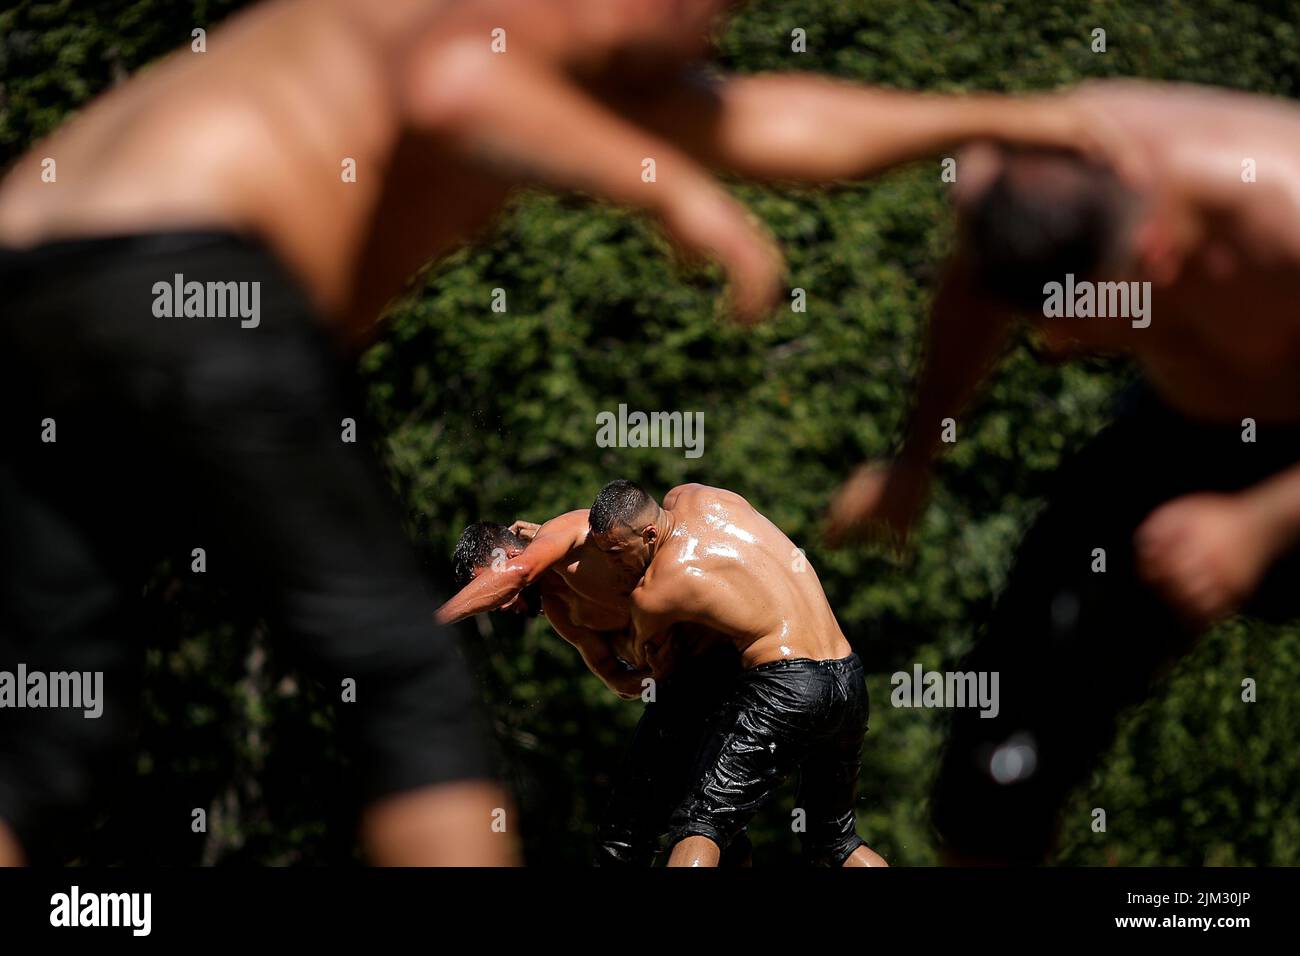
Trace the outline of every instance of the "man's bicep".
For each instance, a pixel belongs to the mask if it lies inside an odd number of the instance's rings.
[[[652,610],[634,607],[631,616],[632,632],[637,644],[655,643],[660,642],[667,634],[674,622],[673,613],[669,610],[658,609]]]
[[[641,622],[637,638],[653,638],[661,642],[670,639],[672,629],[679,624],[698,624],[728,633],[734,633],[738,626],[735,612],[737,608],[731,589],[724,581],[713,575],[700,576],[688,573],[682,573],[643,598],[640,614]]]
[[[538,577],[565,559],[575,545],[574,535],[567,529],[548,529],[544,524],[536,535],[514,562],[522,569],[527,582],[532,583]]]

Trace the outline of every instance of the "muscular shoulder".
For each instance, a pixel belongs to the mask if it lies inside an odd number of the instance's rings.
[[[1153,147],[1153,158],[1167,157],[1169,165],[1178,166],[1180,147],[1212,151],[1226,141],[1233,142],[1234,156],[1247,146],[1235,141],[1245,139],[1256,153],[1278,137],[1286,138],[1300,129],[1300,112],[1293,100],[1191,83],[1167,83],[1129,79],[1105,79],[1086,82],[1064,96],[1094,109]]]
[[[547,521],[544,526],[548,526],[554,524],[557,526],[585,526],[588,520],[589,513],[589,509],[578,509],[558,515]]]
[[[688,499],[699,489],[706,487],[697,483],[688,483],[681,485],[675,486],[666,493],[663,500],[663,508],[670,511],[680,503]]]
[[[665,510],[671,511],[681,508],[706,505],[713,502],[730,503],[739,502],[747,505],[748,503],[743,497],[727,489],[696,483],[689,483],[674,487],[665,495],[663,505]]]
[[[558,515],[545,522],[538,528],[535,538],[562,539],[572,547],[577,547],[585,543],[588,527],[588,509],[582,509]]]

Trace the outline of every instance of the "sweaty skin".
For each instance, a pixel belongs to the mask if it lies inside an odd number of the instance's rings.
[[[0,868],[19,867],[25,864],[25,854],[21,845],[12,831],[4,822],[0,820]]]
[[[588,538],[588,511],[584,509],[563,514],[520,532],[528,537],[527,548],[509,550],[498,566],[474,569],[474,579],[440,608],[436,616],[440,623],[452,623],[486,611],[522,609],[519,597],[524,588],[536,583],[542,597],[542,613],[560,636],[577,648],[588,668],[619,696],[630,700],[641,692],[641,680],[650,670],[628,670],[618,664],[620,659],[634,665],[636,659],[630,635],[630,585],[625,575],[605,560]]]
[[[438,610],[437,617],[441,623],[453,623],[473,615],[495,610],[525,610],[518,598],[525,588],[536,583],[542,598],[542,613],[558,634],[579,651],[588,669],[620,697],[631,700],[640,696],[644,678],[652,675],[650,664],[631,632],[630,595],[634,580],[629,571],[607,561],[589,536],[588,509],[562,514],[540,525],[519,521],[510,527],[527,541],[527,547],[506,552],[499,567],[476,568],[473,580]],[[678,630],[675,639],[680,648],[674,659],[703,652],[720,638],[701,627],[683,627]],[[667,659],[660,659],[658,677],[667,676]]]
[[[96,99],[19,158],[0,183],[0,244],[19,249],[58,239],[185,229],[223,229],[263,241],[298,279],[340,341],[358,345],[368,339],[383,309],[423,267],[469,240],[493,219],[516,187],[533,185],[579,191],[652,213],[682,250],[720,262],[728,278],[734,312],[744,321],[762,316],[779,294],[781,260],[768,236],[706,170],[711,166],[758,178],[822,181],[859,178],[980,138],[1105,151],[1108,144],[1053,98],[941,97],[867,89],[805,75],[698,80],[708,34],[731,2],[709,0],[271,0],[231,17],[206,37],[206,53],[184,47]],[[365,828],[372,857],[382,863],[413,811],[439,812],[445,795],[436,789],[424,797],[395,798],[369,810]],[[471,818],[487,820],[505,798],[469,788],[457,791]],[[476,851],[481,861],[505,861],[510,852],[483,827]],[[641,180],[644,158],[656,159],[656,182]],[[494,30],[506,42],[506,53],[492,52]]]
[[[1026,315],[1054,354],[1111,353],[1129,356],[1166,403],[1190,419],[1211,423],[1300,423],[1300,312],[1294,307],[1300,282],[1300,108],[1285,101],[1208,88],[1125,81],[1097,81],[1061,97],[1081,112],[1104,116],[1133,146],[1141,172],[1130,261],[1098,281],[1151,281],[1150,326],[1138,329],[1124,318],[1054,318]],[[854,533],[904,540],[928,499],[932,461],[940,449],[942,419],[957,417],[997,362],[1014,320],[1008,310],[979,296],[966,249],[958,250],[933,303],[926,357],[906,442],[896,462],[864,464],[842,487],[829,509],[829,537],[834,544]],[[1154,512],[1136,536],[1143,575],[1195,624],[1206,624],[1232,611],[1253,589],[1270,563],[1300,542],[1300,468],[1232,496],[1191,496],[1173,501]],[[997,159],[990,150],[972,149],[959,159],[964,178],[956,197],[959,210],[996,172]],[[1243,181],[1246,159],[1254,161],[1255,181]]]
[[[837,660],[853,653],[827,601],[815,571],[788,537],[737,493],[699,484],[687,484],[671,489],[643,531],[616,525],[605,535],[591,535],[610,560],[640,579],[632,593],[631,613],[634,638],[653,669],[672,657],[681,627],[701,626],[732,642],[741,653],[743,668],[785,659]],[[675,844],[668,866],[718,866],[719,846],[707,837],[691,836]],[[844,867],[888,866],[883,858],[863,844],[844,861]]]
[[[550,593],[572,605],[572,619],[580,626],[598,630],[622,630],[628,626],[628,597],[632,586],[625,576],[601,558],[598,550],[588,539],[588,510],[570,511],[549,520],[531,532],[526,548],[512,549],[504,555],[500,566],[476,569],[475,578],[438,610],[437,616],[440,623],[453,623],[482,612],[508,608],[525,588],[535,583],[541,587],[543,596]]]
[[[757,319],[779,295],[780,258],[767,235],[710,175],[706,165],[757,178],[817,181],[865,177],[980,137],[1104,151],[1108,146],[1051,97],[933,96],[857,87],[804,74],[701,80],[698,67],[716,17],[735,4],[722,0],[272,0],[236,15],[209,33],[204,54],[182,48],[99,98],[20,158],[0,185],[0,243],[21,248],[56,238],[180,228],[226,228],[260,237],[289,266],[341,338],[360,344],[384,308],[420,269],[472,238],[495,217],[514,188],[529,185],[578,190],[651,212],[683,249],[724,265],[738,317]],[[656,182],[641,180],[646,157],[656,160]],[[492,52],[493,30],[505,30],[506,52]],[[42,181],[46,158],[56,160],[56,182]],[[355,182],[343,180],[347,161],[355,167]]]
[[[662,657],[671,641],[670,628],[684,624],[703,625],[725,636],[740,650],[743,668],[783,659],[834,660],[852,653],[821,588],[816,572],[784,534],[741,496],[727,490],[690,483],[670,490],[652,523],[658,531],[652,546],[646,548],[630,529],[615,526],[608,535],[591,535],[614,562],[640,576],[631,598],[632,629],[642,654],[652,662]]]

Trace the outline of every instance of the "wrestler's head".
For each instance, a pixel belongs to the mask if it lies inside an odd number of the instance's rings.
[[[655,499],[635,483],[625,479],[619,479],[609,483],[601,489],[589,512],[590,535],[595,544],[617,566],[624,570],[629,584],[636,584],[650,563],[661,537],[661,530],[657,524],[661,511]]]
[[[1020,309],[1041,312],[1047,283],[1064,282],[1067,273],[1079,280],[1127,280],[1137,278],[1150,247],[1151,228],[1159,226],[1154,205],[1125,185],[1110,168],[1070,153],[1040,150],[1012,150],[983,146],[966,151],[958,161],[959,176],[955,195],[963,242],[979,282],[986,294]]]
[[[456,586],[461,589],[481,573],[491,573],[491,569],[518,556],[526,548],[526,543],[505,526],[487,521],[480,521],[465,528],[460,536],[453,555],[453,564]],[[541,614],[542,605],[539,585],[533,584],[526,587],[514,598],[496,610],[531,616]]]

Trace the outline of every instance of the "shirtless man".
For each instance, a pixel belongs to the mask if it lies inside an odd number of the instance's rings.
[[[482,521],[462,531],[453,559],[458,593],[437,610],[438,623],[451,624],[480,613],[497,610],[533,615],[542,613],[558,634],[577,649],[589,670],[622,699],[634,699],[642,694],[642,679],[651,676],[650,668],[635,668],[633,643],[628,639],[630,586],[625,576],[602,559],[597,549],[587,540],[588,512],[584,509],[559,515],[533,529],[522,521],[508,527]]]
[[[1300,311],[1300,109],[1292,103],[1210,88],[1099,81],[1064,97],[1106,115],[1135,145],[1146,171],[1140,183],[1121,183],[1105,167],[1045,153],[979,150],[959,159],[960,186],[955,196],[963,238],[933,306],[927,356],[905,444],[892,466],[866,465],[847,482],[831,506],[832,536],[860,532],[903,540],[926,502],[943,419],[958,416],[1001,352],[1016,312],[1027,316],[1051,352],[1119,352],[1136,362],[1142,379],[1122,397],[1116,420],[1056,476],[1048,507],[1027,534],[992,619],[961,670],[1001,672],[1001,711],[994,720],[958,710],[932,805],[950,859],[1040,862],[1052,850],[1060,805],[1112,740],[1118,712],[1144,697],[1152,680],[1213,622],[1239,609],[1273,620],[1293,617],[1300,558]],[[1150,283],[1143,316],[1049,318],[1044,304],[1069,274],[1079,280]]]
[[[353,712],[363,724],[364,846],[378,862],[503,862],[508,840],[481,825],[506,798],[486,777],[489,759],[470,723],[472,691],[448,630],[429,632],[419,568],[397,530],[384,481],[355,446],[339,442],[340,421],[357,415],[338,383],[337,346],[367,339],[381,311],[419,269],[470,239],[523,184],[575,189],[652,212],[682,248],[722,263],[741,319],[756,318],[777,295],[780,261],[766,235],[704,168],[710,164],[753,177],[821,180],[865,176],[978,137],[1066,145],[1091,138],[1091,128],[1049,98],[937,97],[858,88],[801,74],[700,83],[696,67],[726,0],[272,0],[234,16],[208,35],[205,53],[184,48],[100,97],[17,160],[0,185],[0,274],[7,297],[0,346],[5,463],[0,471],[1,545],[10,623],[0,657],[106,672],[110,715],[131,713],[129,627],[118,618],[169,531],[188,561],[196,540],[221,543],[219,566],[257,589],[314,674],[368,684]],[[21,844],[61,831],[73,809],[86,806],[123,730],[115,717],[74,723],[27,714],[45,727],[0,727],[0,864],[22,860]],[[642,181],[643,159],[656,160],[656,182]],[[68,613],[46,612],[56,592]]]
[[[664,658],[656,659],[657,675],[643,660],[637,669],[638,650],[630,634],[630,577],[625,570],[608,562],[590,539],[587,509],[558,516],[540,525],[518,520],[509,527],[483,521],[467,527],[457,543],[453,564],[459,592],[438,611],[439,621],[450,623],[487,610],[545,617],[558,634],[577,649],[589,670],[622,699],[639,699],[654,678],[654,693],[649,698],[612,786],[610,798],[598,828],[598,866],[651,866],[659,851],[659,839],[668,830],[671,813],[686,793],[707,722],[721,704],[740,666],[733,646],[699,630],[675,636],[679,653],[669,674]],[[746,865],[751,846],[743,833],[728,849],[723,866]]]
[[[671,653],[676,627],[700,625],[727,637],[740,653],[743,672],[732,687],[700,753],[690,791],[673,813],[669,866],[716,866],[722,852],[781,783],[797,770],[801,774],[797,805],[806,812],[805,851],[813,862],[835,866],[885,866],[856,833],[853,801],[869,712],[863,667],[840,630],[814,571],[791,541],[738,494],[698,484],[681,485],[666,494],[662,508],[636,484],[620,479],[604,486],[590,510],[591,537],[608,558],[637,582],[631,597],[632,632],[642,657],[651,663]]]

